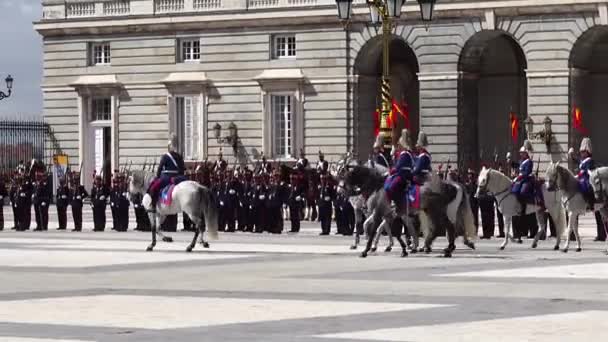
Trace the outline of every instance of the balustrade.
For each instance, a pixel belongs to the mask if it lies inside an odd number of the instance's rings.
[[[184,0],[155,0],[155,11],[158,13],[164,13],[183,12],[184,10]]]
[[[105,2],[103,4],[103,11],[104,15],[125,15],[130,13],[130,1],[128,0],[117,0],[119,1]]]
[[[95,2],[84,2],[82,3],[72,3],[68,4],[67,11],[67,17],[71,18],[74,17],[86,17],[95,16]]]

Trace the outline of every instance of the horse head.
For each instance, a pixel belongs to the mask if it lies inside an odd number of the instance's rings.
[[[478,197],[488,192],[488,186],[490,174],[491,169],[487,168],[484,166],[480,171],[479,173],[477,185],[477,189],[474,197]]]
[[[595,198],[598,200],[602,201],[605,199],[608,188],[608,172],[608,167],[600,167],[590,171],[590,177],[589,181],[593,189]]]
[[[546,181],[547,191],[556,191],[557,189],[557,183],[558,173],[556,169],[559,163],[559,162],[556,163],[550,162],[545,173],[545,177]]]
[[[143,193],[147,190],[146,187],[146,172],[137,170],[138,171],[133,171],[129,176],[129,192],[132,194]]]

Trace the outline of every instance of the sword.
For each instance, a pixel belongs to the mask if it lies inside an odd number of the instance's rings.
[[[147,166],[147,161],[148,157],[146,157],[143,165],[142,170],[145,171]]]

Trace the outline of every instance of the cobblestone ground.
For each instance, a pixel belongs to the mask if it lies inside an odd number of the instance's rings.
[[[498,251],[498,239],[478,241],[476,251],[465,249],[459,240],[453,259],[440,258],[439,251],[446,243],[445,239],[437,239],[434,253],[400,258],[397,249],[390,253],[374,253],[364,260],[348,248],[352,238],[340,236],[318,236],[319,224],[307,222],[299,235],[225,233],[207,249],[198,246],[192,254],[183,252],[192,235],[184,232],[173,233],[174,244],[160,243],[152,254],[145,251],[149,233],[90,232],[91,218],[85,209],[85,232],[55,232],[56,222],[52,215],[49,232],[0,232],[0,341],[30,342],[83,341],[304,341],[329,342],[352,341],[404,341],[413,342],[458,341],[564,341],[601,340],[608,329],[608,257],[601,242],[593,242],[594,230],[590,217],[583,219],[583,252],[566,254],[551,250],[555,240],[542,241],[537,251],[530,249],[530,239],[521,244],[510,244],[505,251]]]

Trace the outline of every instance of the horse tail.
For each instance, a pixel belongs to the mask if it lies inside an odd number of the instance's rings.
[[[199,206],[203,209],[206,222],[207,233],[209,238],[216,241],[219,237],[218,232],[218,210],[215,198],[213,194],[209,189],[204,186],[199,185],[198,189],[199,199]]]
[[[463,186],[461,189],[463,192],[463,197],[458,210],[461,214],[457,216],[462,217],[462,222],[464,230],[464,237],[471,241],[475,240],[477,233],[477,229],[474,222],[473,212],[470,203],[470,196]]]

